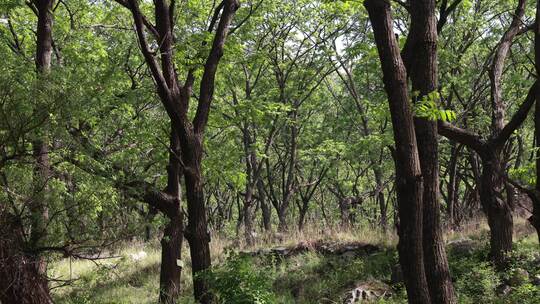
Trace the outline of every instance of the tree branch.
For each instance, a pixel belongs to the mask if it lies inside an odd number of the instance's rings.
[[[530,88],[525,100],[520,106],[509,122],[507,123],[498,135],[493,141],[497,145],[503,145],[508,139],[511,135],[523,122],[527,117],[530,110],[535,102],[535,92],[539,84],[537,80]]]
[[[443,136],[451,140],[455,141],[468,147],[474,150],[480,154],[484,150],[486,143],[480,136],[472,132],[455,126],[446,122],[438,121],[438,133]]]
[[[152,34],[157,40],[159,37],[159,36],[158,32],[155,27],[145,16],[141,14],[141,16],[143,23],[145,26]],[[123,6],[131,11],[132,9],[131,4],[129,3],[125,0],[116,0],[114,1]]]
[[[200,95],[197,110],[193,122],[195,134],[200,134],[204,131],[208,118],[211,103],[214,91],[214,82],[218,64],[223,54],[223,49],[230,25],[235,13],[239,6],[239,2],[236,0],[224,0],[224,6],[209,55],[206,61],[200,87]]]

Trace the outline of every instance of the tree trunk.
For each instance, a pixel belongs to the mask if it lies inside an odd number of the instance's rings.
[[[388,97],[392,121],[395,144],[395,160],[397,197],[399,216],[398,234],[399,238],[398,249],[400,262],[403,272],[409,303],[430,303],[429,292],[424,269],[422,235],[422,201],[423,189],[421,172],[411,108],[408,94],[406,70],[400,55],[400,51],[394,34],[389,2],[378,0],[366,0],[364,4],[368,12],[372,25],[383,73],[383,80]]]
[[[35,263],[36,259],[32,256],[25,254],[23,250],[24,245],[22,223],[15,217],[0,207],[0,303],[41,304],[53,303],[49,293],[48,283],[46,277],[39,272],[39,268]]]
[[[181,155],[179,138],[177,133],[171,124],[170,141],[169,164],[167,168],[168,179],[165,192],[172,197],[170,212],[166,213],[169,221],[164,230],[164,234],[161,243],[162,250],[161,255],[159,302],[165,304],[175,304],[180,294],[181,288],[181,275],[182,267],[180,263],[183,238],[183,217],[180,204],[181,195],[180,186],[180,180],[182,172],[182,168],[178,158]]]
[[[245,239],[248,246],[252,246],[254,243],[253,232],[253,213],[252,209],[254,201],[253,195],[256,185],[257,179],[259,179],[258,164],[255,152],[253,145],[254,141],[252,137],[247,123],[242,130],[243,136],[243,142],[246,173],[247,179],[245,188],[243,212],[244,216],[244,223]]]
[[[305,218],[309,208],[309,200],[302,200],[299,204],[299,210],[298,227],[298,231],[303,231],[304,226],[305,222]]]
[[[438,138],[437,125],[435,121],[431,121],[426,118],[415,117],[414,122],[423,182],[423,247],[425,271],[432,303],[448,304],[457,302],[450,276],[443,239],[440,218],[439,187]],[[408,39],[414,56],[406,59],[410,61],[410,75],[412,82],[412,90],[420,92],[419,99],[437,90],[437,74],[438,70],[437,63],[437,21],[435,15],[435,0],[422,1],[414,0],[411,3],[411,29]]]
[[[271,227],[271,206],[269,206],[268,202],[266,199],[265,193],[264,186],[262,179],[257,180],[257,190],[258,196],[261,206],[263,222],[263,225],[266,232],[270,232],[272,228]]]
[[[37,135],[35,140],[32,143],[33,155],[35,160],[34,179],[34,192],[30,208],[31,216],[30,247],[35,249],[42,245],[47,235],[48,207],[48,180],[50,176],[49,150],[45,127],[42,134]],[[53,14],[52,14],[53,0],[44,0],[42,1],[34,1],[37,9],[38,18],[36,36],[36,56],[35,61],[38,79],[38,86],[47,85],[41,78],[48,74],[51,66]],[[41,289],[41,293],[49,293],[46,280],[47,264],[45,258],[38,253],[28,257],[31,261],[29,266],[22,266],[22,268],[35,266],[37,271],[27,270],[21,270],[29,276],[36,275],[39,277],[28,279],[36,282],[41,282],[46,285]],[[37,283],[38,286],[43,284]]]
[[[380,213],[380,225],[383,231],[386,232],[388,227],[387,210],[387,206],[383,190],[383,186],[382,174],[380,168],[377,167],[377,168],[373,170],[375,178],[377,191],[378,191],[377,196],[377,200],[379,205]]]
[[[53,17],[52,12],[54,0],[34,0],[38,13],[36,52],[35,62],[38,73],[46,74],[50,71],[52,52],[52,39]]]
[[[440,216],[438,162],[437,141],[436,136],[437,132],[435,122],[422,121],[417,119],[416,126],[419,151],[424,183],[423,202],[423,241],[424,261],[427,280],[430,292],[430,296],[432,303],[457,303],[449,271],[448,264],[441,227]]]
[[[188,223],[185,235],[189,243],[192,263],[194,294],[196,300],[204,304],[210,303],[212,298],[205,280],[196,275],[202,271],[207,269],[211,266],[208,226],[202,180],[203,135],[208,122],[211,105],[213,99],[215,79],[219,63],[223,55],[223,49],[232,20],[240,4],[235,0],[224,0],[220,6],[222,14],[215,14],[216,27],[209,30],[213,36],[211,47],[205,60],[202,76],[200,80],[197,106],[192,121],[189,117],[188,110],[195,79],[195,69],[188,67],[185,82],[179,81],[174,58],[174,19],[173,14],[175,1],[154,0],[155,16],[155,27],[149,25],[139,7],[139,1],[134,0],[116,1],[131,11],[141,51],[154,80],[156,91],[178,135],[181,151],[181,157],[186,189]],[[148,30],[159,43],[160,56],[155,56],[149,45],[147,37]]]
[[[177,217],[170,218],[168,223],[164,230],[164,234],[161,243],[161,250],[160,287],[159,302],[165,304],[174,304],[179,297],[181,289],[180,287],[182,266],[181,262],[182,260],[181,253],[183,237],[183,220],[182,215],[180,212]]]
[[[339,201],[340,215],[340,223],[341,227],[345,229],[349,229],[351,224],[352,224],[350,220],[351,219],[350,215],[351,203],[352,199],[349,197],[345,197]]]
[[[210,235],[207,226],[206,210],[201,175],[200,160],[202,156],[202,149],[195,149],[196,160],[185,172],[185,178],[188,218],[187,237],[190,247],[190,251],[192,262],[192,266],[194,290],[194,295],[196,300],[203,304],[207,304],[212,302],[212,297],[208,290],[207,282],[202,278],[196,276],[200,272],[209,269],[211,265],[210,246]]]
[[[490,256],[498,267],[502,269],[506,266],[506,255],[512,250],[513,222],[512,211],[506,200],[503,198],[502,193],[504,184],[502,177],[499,172],[502,172],[502,164],[500,158],[500,148],[487,149],[487,155],[482,155],[482,166],[483,166],[481,178],[480,197],[483,209],[488,219],[488,224],[490,228]]]
[[[243,212],[245,237],[247,245],[250,246],[254,245],[255,241],[253,235],[253,213],[252,209],[253,203],[253,185],[246,185],[246,191],[244,199],[244,205]]]
[[[288,230],[287,217],[287,208],[279,208],[277,213],[278,217],[278,231],[282,232],[286,232]]]
[[[535,139],[536,157],[535,161],[536,167],[535,199],[533,199],[533,210],[531,215],[528,220],[535,229],[540,243],[540,86],[536,88],[535,95],[535,113],[534,115],[535,133],[534,141]],[[536,20],[534,28],[534,38],[535,64],[536,74],[540,76],[540,1],[537,0],[536,5]]]
[[[448,226],[453,230],[456,226],[455,215],[458,196],[458,186],[457,165],[460,151],[462,146],[458,146],[455,142],[451,142],[451,147],[449,165],[448,163],[449,168],[448,173],[449,177],[449,181],[447,187],[447,208]]]
[[[33,248],[37,248],[43,245],[47,234],[48,208],[47,204],[48,197],[47,193],[48,187],[48,181],[50,174],[48,151],[48,146],[47,142],[39,140],[33,141],[33,155],[36,162],[34,172],[34,192],[30,208],[31,218],[30,247]],[[38,268],[38,271],[41,275],[46,276],[47,266],[46,260],[41,255],[35,255],[35,264]]]

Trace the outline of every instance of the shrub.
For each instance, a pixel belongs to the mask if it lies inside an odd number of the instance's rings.
[[[211,291],[216,297],[216,302],[221,303],[248,304],[268,304],[275,303],[275,296],[272,290],[272,276],[273,270],[268,267],[257,267],[249,257],[233,254],[227,258],[224,264],[214,268],[207,272],[200,274],[200,276],[208,281]]]
[[[500,279],[494,268],[490,263],[470,258],[462,258],[452,264],[452,272],[457,278],[455,286],[460,298],[460,303],[493,303],[496,297],[496,289],[500,284]]]

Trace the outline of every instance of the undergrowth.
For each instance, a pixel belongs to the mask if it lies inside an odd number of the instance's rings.
[[[371,285],[383,284],[391,286],[391,296],[376,302],[389,304],[406,303],[406,295],[402,284],[390,284],[391,272],[398,259],[393,245],[380,245],[381,250],[369,255],[349,256],[308,251],[284,258],[270,255],[252,257],[231,249],[225,252],[227,246],[219,243],[219,251],[212,254],[220,259],[214,259],[214,267],[201,275],[208,280],[218,303],[248,304],[297,303],[341,303],[345,294],[360,283]],[[62,259],[51,264],[51,276],[62,280],[75,279],[69,286],[53,289],[55,303],[76,304],[99,303],[156,303],[159,285],[159,265],[160,251],[156,245],[142,245],[138,244],[120,251],[118,258],[97,262]],[[497,272],[489,262],[487,244],[482,236],[472,236],[477,246],[471,252],[461,253],[448,250],[449,266],[460,303],[531,304],[540,302],[540,287],[533,284],[533,278],[540,278],[540,257],[536,237],[526,237],[515,243],[515,249],[509,257],[509,266],[506,272]],[[182,273],[183,292],[179,302],[183,304],[194,303],[191,293],[191,271],[187,266]],[[135,262],[131,257],[132,253],[145,251],[148,256]]]

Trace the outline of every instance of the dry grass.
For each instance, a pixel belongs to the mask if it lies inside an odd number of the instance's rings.
[[[148,243],[136,242],[125,244],[116,249],[114,255],[120,257],[96,261],[61,259],[50,264],[50,277],[62,280],[74,280],[69,286],[54,289],[53,293],[57,303],[155,303],[158,295],[159,283],[160,248],[158,239]],[[369,227],[358,227],[354,229],[341,229],[334,227],[324,228],[309,226],[302,231],[291,231],[287,233],[279,233],[257,234],[254,246],[246,246],[241,231],[238,237],[215,233],[212,237],[211,244],[211,254],[214,264],[221,264],[227,256],[227,251],[250,251],[262,248],[269,248],[281,246],[291,246],[301,243],[313,243],[319,240],[340,243],[362,242],[386,248],[393,248],[397,243],[397,235],[390,232],[385,233],[380,230]],[[446,231],[446,239],[451,240],[463,238],[470,238],[487,243],[489,239],[489,231],[485,219],[478,219],[463,225],[459,231]],[[192,282],[189,250],[185,241],[183,248],[183,258],[185,267],[182,276],[183,296],[180,303],[193,303],[191,298]],[[515,218],[515,239],[537,244],[538,240],[531,226],[523,218]],[[139,259],[133,259],[141,252],[145,252],[145,256]],[[53,288],[60,283],[52,283]]]

